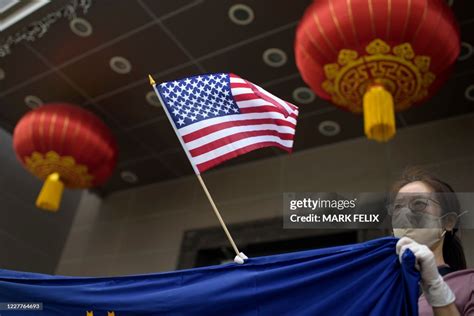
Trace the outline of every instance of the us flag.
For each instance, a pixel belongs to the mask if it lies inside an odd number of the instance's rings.
[[[200,75],[154,85],[155,89],[196,173],[200,173],[234,157],[262,147],[275,146],[291,153],[298,114],[298,107],[271,94],[262,88],[234,74],[216,73],[217,74]]]

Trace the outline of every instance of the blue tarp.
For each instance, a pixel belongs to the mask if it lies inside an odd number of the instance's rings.
[[[43,304],[43,311],[14,311],[1,310],[0,315],[87,315],[86,311],[93,311],[93,316],[108,315],[113,311],[115,316],[130,315],[260,315],[419,315],[417,306],[419,273],[414,269],[414,255],[407,251],[402,265],[394,251],[397,239],[388,237],[357,244],[261,257],[251,258],[242,265],[236,263],[155,274],[114,277],[77,277],[55,276],[6,270],[0,270],[0,302],[38,302]]]

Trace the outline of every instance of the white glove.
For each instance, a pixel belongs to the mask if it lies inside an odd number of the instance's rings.
[[[406,249],[410,249],[416,257],[416,268],[420,271],[421,277],[421,286],[429,304],[434,307],[439,307],[449,305],[455,301],[455,295],[443,279],[441,275],[439,274],[433,252],[426,246],[422,245],[407,237],[403,237],[396,243],[396,252],[399,256],[400,262],[402,261],[402,256]]]

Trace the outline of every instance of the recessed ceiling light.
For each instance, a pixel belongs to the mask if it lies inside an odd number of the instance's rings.
[[[468,101],[473,101],[474,103],[474,84],[473,84],[469,86],[468,86],[465,91],[465,95],[466,99],[470,100]]]
[[[307,87],[299,87],[294,90],[292,95],[294,100],[299,103],[304,104],[308,104],[314,101],[315,97],[315,95],[312,90]]]
[[[282,50],[278,48],[270,48],[266,50],[265,50],[263,54],[263,59],[266,64],[272,67],[279,67],[284,65],[287,61],[287,57],[286,53]]]
[[[120,174],[121,177],[123,181],[128,183],[133,184],[138,182],[138,178],[136,174],[130,171],[122,171]]]
[[[86,20],[82,18],[75,18],[70,21],[70,27],[73,33],[81,37],[86,37],[90,36],[93,32],[93,30],[91,24]]]
[[[120,74],[126,74],[130,72],[132,68],[131,63],[125,58],[120,56],[116,56],[111,58],[109,64],[113,71]]]
[[[340,128],[339,124],[333,121],[327,120],[328,121],[324,121],[319,124],[318,129],[321,134],[325,136],[334,136],[340,133]]]
[[[253,22],[255,16],[252,8],[244,4],[236,4],[232,6],[231,6],[228,13],[230,20],[236,24],[241,25],[247,25]]]
[[[0,69],[0,80],[6,79],[5,78],[5,72],[1,67]]]
[[[160,107],[161,105],[161,103],[158,97],[154,91],[149,91],[146,95],[145,97],[147,102],[151,105],[156,107]]]
[[[25,97],[24,101],[27,106],[33,109],[37,108],[43,104],[43,101],[38,97],[33,95],[29,95]]]
[[[460,54],[458,58],[459,61],[462,61],[466,60],[472,56],[473,52],[473,48],[471,44],[466,42],[462,42],[461,45],[461,50]]]

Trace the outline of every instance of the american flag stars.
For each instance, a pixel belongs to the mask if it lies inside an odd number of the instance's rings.
[[[227,74],[213,74],[215,75],[189,77],[183,80],[177,80],[168,82],[160,87],[162,96],[165,98],[171,110],[170,114],[172,115],[179,128],[201,120],[220,116],[236,114],[240,113],[239,108],[233,99],[229,92],[229,80]]]

